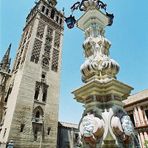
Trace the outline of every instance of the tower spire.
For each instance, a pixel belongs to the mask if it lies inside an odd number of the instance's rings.
[[[0,63],[0,70],[2,70],[6,72],[10,72],[9,71],[11,60],[10,56],[11,44],[9,44],[9,46],[4,55],[1,62]]]

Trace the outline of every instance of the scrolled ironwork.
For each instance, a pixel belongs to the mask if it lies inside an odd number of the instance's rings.
[[[84,7],[83,9],[84,2],[88,2],[88,0],[82,0],[81,2],[77,1],[76,3],[71,6],[71,11],[74,12],[74,11],[79,9],[81,11],[85,11]],[[99,0],[95,1],[97,2],[97,7],[98,9],[102,9],[105,10],[106,13],[106,10],[107,4],[106,4]]]
[[[101,0],[80,0],[82,1],[78,1],[75,3],[70,7],[71,11],[71,15],[69,17],[65,17],[65,21],[67,25],[67,26],[69,29],[73,28],[76,22],[76,20],[74,16],[73,15],[74,11],[78,10],[81,11],[88,11],[86,10],[90,9],[90,7],[94,7],[99,10],[103,10],[105,11],[105,15],[109,18],[109,22],[108,26],[111,26],[113,22],[114,16],[114,15],[107,12],[107,4],[102,2]],[[94,4],[91,6],[89,5],[90,4]],[[87,3],[88,3],[88,5],[87,7],[86,4]]]

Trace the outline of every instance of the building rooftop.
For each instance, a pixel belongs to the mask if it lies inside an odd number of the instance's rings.
[[[123,101],[125,104],[126,105],[133,104],[131,103],[139,102],[140,101],[148,98],[148,89],[141,91],[128,97],[128,99]]]
[[[59,125],[67,128],[73,128],[78,129],[78,124],[71,123],[63,122],[59,122]]]

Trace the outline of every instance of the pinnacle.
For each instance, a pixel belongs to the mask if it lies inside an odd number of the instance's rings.
[[[5,56],[8,56],[9,57],[12,44],[10,43],[8,48],[5,54]]]
[[[10,57],[11,44],[9,44],[9,46],[4,55],[1,62],[0,63],[0,69],[5,71],[8,72],[9,70],[11,60]]]

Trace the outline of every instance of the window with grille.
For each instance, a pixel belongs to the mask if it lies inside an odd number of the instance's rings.
[[[46,85],[45,82],[36,82],[35,91],[34,96],[34,100],[41,101],[45,103],[47,98],[48,87],[47,83]],[[45,78],[45,74],[43,77]],[[41,94],[43,95],[38,95]]]
[[[60,44],[60,33],[56,32],[55,33],[54,43],[54,47],[55,47],[59,48]]]
[[[44,34],[45,24],[42,22],[40,20],[38,25],[37,32],[37,38],[38,36],[41,40],[42,39]]]
[[[45,43],[44,52],[44,57],[48,57],[46,58],[50,59],[50,54],[52,43],[52,38],[53,30],[49,27],[48,26],[47,31]]]
[[[52,30],[48,25],[48,29],[47,30],[48,34],[52,36],[53,32],[53,28]]]
[[[48,58],[46,58],[44,57],[42,61],[42,64],[43,68],[49,68],[49,62]]]
[[[33,48],[31,57],[31,61],[36,63],[37,64],[39,60],[40,54],[42,43],[43,42],[38,39],[35,39],[34,45]]]
[[[58,67],[59,57],[59,51],[56,49],[54,49],[53,52],[52,62],[52,66],[51,69],[56,72],[58,71]]]

